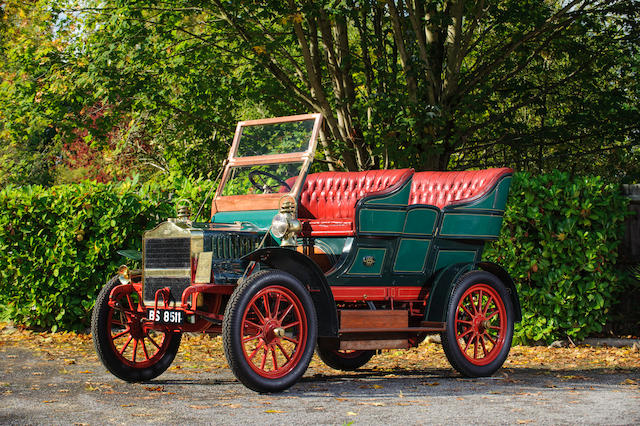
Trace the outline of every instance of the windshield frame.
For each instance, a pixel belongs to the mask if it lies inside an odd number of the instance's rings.
[[[280,197],[290,193],[297,200],[306,174],[314,157],[317,145],[317,141],[322,119],[322,114],[318,113],[273,118],[241,121],[237,124],[233,141],[224,168],[221,180],[212,203],[212,218],[215,213],[225,211],[238,211],[278,209]],[[306,150],[291,153],[249,156],[236,156],[244,127],[255,126],[299,121],[314,120],[314,124]],[[233,167],[274,164],[283,164],[285,163],[302,163],[297,180],[289,193],[278,193],[231,195],[223,196],[222,192],[229,179]]]

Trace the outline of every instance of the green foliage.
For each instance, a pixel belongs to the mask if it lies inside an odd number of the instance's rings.
[[[547,342],[568,337],[581,340],[592,333],[600,332],[607,319],[607,315],[624,285],[621,281],[622,273],[616,269],[617,251],[622,225],[627,209],[627,201],[616,186],[604,183],[601,177],[585,177],[575,178],[565,173],[556,172],[536,177],[526,173],[516,174],[512,185],[500,240],[485,249],[485,257],[504,266],[516,283],[523,312],[523,321],[516,326],[515,339],[521,342]]]
[[[97,292],[124,260],[115,252],[120,249],[141,249],[141,232],[174,215],[172,199],[189,198],[195,203],[202,200],[212,183],[204,180],[190,182],[183,178],[172,176],[163,181],[139,185],[135,179],[116,184],[85,183],[44,188],[40,186],[18,187],[7,186],[0,193],[0,249],[4,255],[0,259],[0,304],[4,316],[18,323],[33,327],[50,329],[81,330],[86,328]]]

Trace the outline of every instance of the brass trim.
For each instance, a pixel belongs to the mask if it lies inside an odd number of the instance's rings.
[[[174,278],[183,278],[187,277],[190,278],[191,274],[191,268],[170,269],[150,268],[145,268],[145,277],[151,278],[151,277]]]

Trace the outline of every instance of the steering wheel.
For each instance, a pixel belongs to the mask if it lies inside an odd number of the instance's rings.
[[[282,186],[286,187],[290,192],[291,190],[290,185],[282,179],[269,172],[264,171],[260,170],[254,170],[249,173],[248,177],[250,182],[254,188],[265,193],[269,193],[276,192],[280,187],[273,185],[268,185],[266,182],[265,177],[271,178],[277,182]],[[255,178],[260,176],[258,183]]]

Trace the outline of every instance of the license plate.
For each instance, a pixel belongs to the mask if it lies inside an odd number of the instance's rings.
[[[169,324],[182,324],[184,320],[184,312],[177,310],[154,309],[150,309],[148,312],[148,319],[155,322]]]

